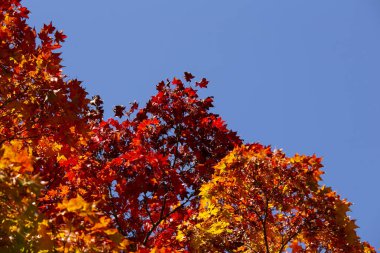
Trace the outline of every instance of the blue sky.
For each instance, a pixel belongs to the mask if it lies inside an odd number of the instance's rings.
[[[32,11],[29,23],[38,28],[50,21],[69,36],[62,50],[66,75],[82,80],[90,95],[99,94],[104,98],[107,116],[111,116],[112,106],[116,104],[127,104],[134,100],[145,102],[154,92],[155,84],[162,79],[182,76],[183,71],[189,71],[199,78],[205,77],[210,80],[209,88],[202,94],[215,96],[215,111],[225,119],[229,126],[248,142],[258,142],[282,149],[287,153],[316,154],[324,158],[325,171],[324,182],[335,189],[343,197],[354,203],[351,216],[357,220],[360,236],[378,248],[380,247],[380,188],[378,184],[380,151],[380,0],[323,0],[315,1],[293,0],[270,0],[266,1],[246,0],[233,1],[217,0],[176,1],[172,0],[109,1],[69,0],[64,1],[30,0],[23,3]]]

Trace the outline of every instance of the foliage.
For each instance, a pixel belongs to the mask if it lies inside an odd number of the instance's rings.
[[[301,156],[297,154],[293,157],[286,157],[281,150],[273,150],[259,144],[252,144],[236,148],[219,163],[215,166],[216,170],[211,180],[203,185],[200,193],[202,197],[200,210],[196,217],[196,222],[188,225],[186,232],[193,250],[197,251],[206,249],[212,252],[227,250],[231,252],[283,252],[289,248],[292,252],[373,252],[366,243],[361,243],[355,231],[357,227],[352,219],[348,215],[350,203],[340,197],[330,188],[320,184],[321,168],[321,159],[314,156]],[[187,240],[183,236],[180,240]]]
[[[177,243],[175,236],[176,227],[198,207],[198,199],[197,194],[202,183],[210,179],[213,171],[213,166],[237,144],[242,143],[234,132],[230,131],[218,115],[209,112],[212,102],[212,98],[199,99],[196,89],[184,85],[179,79],[157,84],[157,94],[150,99],[144,108],[138,109],[135,103],[127,113],[129,118],[119,123],[113,119],[101,123],[93,129],[95,134],[84,153],[89,154],[81,161],[75,163],[79,168],[73,178],[84,196],[94,201],[101,200],[98,206],[107,214],[115,217],[116,225],[120,232],[138,245],[153,246],[172,246]]]
[[[361,242],[355,231],[355,223],[348,215],[350,203],[342,199],[328,187],[320,185],[321,166],[319,158],[304,156],[286,157],[284,153],[257,144],[245,145],[235,132],[231,131],[220,116],[211,112],[213,97],[200,98],[198,89],[207,88],[209,81],[204,78],[194,82],[192,73],[185,72],[184,81],[176,78],[160,82],[156,87],[157,91],[142,108],[135,101],[129,108],[118,104],[114,109],[116,119],[103,120],[102,100],[98,95],[90,98],[78,80],[69,80],[63,75],[59,50],[66,37],[50,23],[38,32],[26,24],[30,12],[16,0],[2,0],[0,4],[0,153],[0,252],[240,252],[339,252],[375,252],[369,244]]]
[[[37,197],[42,186],[37,177],[30,174],[33,170],[29,150],[22,148],[20,142],[14,141],[11,143],[3,146],[0,152],[0,214],[1,220],[0,249],[3,251],[22,251],[26,249],[36,249],[37,246],[41,246],[40,242],[44,239],[39,236],[38,229],[38,223],[42,221],[40,217],[36,216],[37,210]]]
[[[61,31],[56,31],[52,24],[45,25],[38,33],[26,24],[29,11],[24,7],[20,6],[19,1],[6,0],[1,2],[0,9],[0,35],[1,39],[0,48],[1,75],[0,84],[0,128],[1,132],[0,144],[10,140],[19,139],[38,139],[43,136],[57,140],[68,138],[66,129],[74,127],[77,132],[83,127],[83,118],[88,112],[88,99],[86,99],[86,93],[77,80],[65,81],[61,71],[61,61],[60,54],[54,51],[60,47],[66,36]]]

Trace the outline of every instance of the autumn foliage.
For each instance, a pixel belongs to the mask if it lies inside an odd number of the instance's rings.
[[[134,102],[128,107],[120,105],[114,107],[115,118],[103,119],[103,102],[100,96],[89,97],[79,81],[63,76],[59,50],[66,37],[50,23],[37,32],[26,23],[30,12],[17,0],[0,1],[0,206],[0,252],[285,252],[376,252],[369,244],[361,241],[357,234],[355,222],[348,215],[351,204],[321,182],[321,159],[313,155],[288,157],[280,150],[273,150],[268,146],[244,143],[236,133],[230,130],[220,116],[212,112],[213,97],[199,97],[198,89],[207,88],[209,81],[204,78],[196,81],[192,74],[185,72],[183,80],[177,78],[160,82],[156,87],[156,92],[143,107]]]

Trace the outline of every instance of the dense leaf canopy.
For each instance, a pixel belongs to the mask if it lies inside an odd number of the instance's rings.
[[[348,215],[350,203],[321,182],[321,159],[315,156],[301,156],[288,157],[280,150],[274,150],[260,144],[244,144],[235,132],[231,131],[220,116],[212,112],[213,97],[199,97],[198,89],[207,88],[209,81],[203,77],[197,82],[191,73],[185,72],[183,80],[176,78],[160,82],[156,87],[156,92],[143,107],[133,102],[129,108],[120,104],[114,107],[115,118],[104,120],[101,96],[94,96],[90,99],[79,81],[69,79],[63,75],[59,50],[66,37],[50,23],[37,32],[26,23],[29,12],[18,0],[2,0],[0,4],[0,165],[0,252],[280,252],[376,252],[369,244],[361,241],[357,235],[355,222]]]

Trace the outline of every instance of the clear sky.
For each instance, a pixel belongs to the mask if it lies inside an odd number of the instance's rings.
[[[189,71],[199,78],[205,77],[210,80],[209,88],[202,94],[215,96],[215,111],[225,119],[229,126],[248,142],[258,142],[282,149],[287,153],[316,154],[324,158],[326,184],[331,186],[343,197],[354,203],[351,216],[358,220],[360,236],[378,248],[380,247],[380,161],[380,0],[320,0],[316,1],[294,0],[240,0],[236,1],[216,0],[195,0],[189,1],[167,0],[56,1],[46,0],[28,0],[23,2],[31,11],[30,24],[39,28],[42,24],[50,21],[69,36],[62,50],[66,75],[82,80],[90,95],[99,94],[104,98],[107,115],[111,116],[112,106],[116,104],[127,104],[134,100],[145,102],[154,92],[155,84],[162,79],[182,76],[183,71]]]

